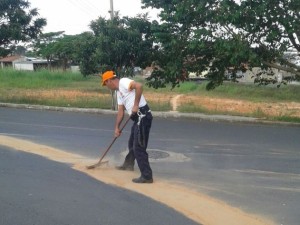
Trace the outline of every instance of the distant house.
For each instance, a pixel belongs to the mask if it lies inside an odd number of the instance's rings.
[[[76,65],[72,65],[74,66],[70,66],[71,72],[76,73],[76,72],[80,72],[80,67]]]
[[[17,70],[25,70],[34,71],[41,68],[46,68],[48,67],[48,63],[47,60],[33,58],[29,58],[24,56],[14,55],[15,56],[10,56],[3,58],[0,59],[1,67],[2,68],[9,67],[13,68]]]
[[[7,67],[11,67],[14,68],[14,64],[21,61],[26,61],[26,57],[17,55],[13,55],[15,56],[11,56],[5,57],[0,59],[1,68]]]
[[[46,60],[36,60],[32,61],[25,61],[15,62],[14,64],[14,68],[17,70],[23,70],[34,71],[38,69],[45,68],[49,67],[48,66],[48,64]]]

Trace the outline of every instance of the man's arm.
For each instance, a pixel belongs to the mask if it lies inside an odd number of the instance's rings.
[[[119,128],[122,121],[124,117],[124,109],[125,111],[124,105],[118,105],[118,111],[115,124],[115,137],[119,137],[121,134],[120,128]]]
[[[135,96],[134,105],[132,109],[132,114],[137,113],[139,109],[139,104],[143,91],[143,86],[142,84],[138,82],[132,81],[129,86],[129,90],[131,90],[135,89]]]

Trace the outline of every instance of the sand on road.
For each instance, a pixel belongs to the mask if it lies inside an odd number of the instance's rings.
[[[131,180],[139,175],[139,171],[131,172],[114,170],[114,166],[110,165],[90,170],[86,169],[86,166],[97,162],[97,160],[84,157],[85,156],[70,153],[63,150],[53,148],[49,146],[38,144],[33,142],[15,138],[10,136],[0,135],[0,145],[6,146],[16,150],[39,155],[47,158],[51,160],[72,165],[72,168],[76,170],[84,173],[104,183],[137,192],[157,201],[170,207],[182,214],[198,223],[205,225],[271,225],[276,224],[270,220],[260,215],[256,215],[245,212],[238,208],[229,205],[224,202],[193,190],[187,187],[176,185],[169,181],[161,180],[156,176],[153,184],[134,184]]]

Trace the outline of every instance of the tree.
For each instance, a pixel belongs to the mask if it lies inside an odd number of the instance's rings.
[[[65,35],[53,44],[53,54],[62,64],[64,72],[67,68],[69,63],[75,62],[78,57],[78,52],[77,48],[78,48],[77,42],[78,44],[79,35]]]
[[[80,63],[80,70],[83,75],[86,76],[100,72],[98,67],[99,67],[96,56],[97,48],[96,38],[92,32],[85,32],[79,35],[78,34],[78,38],[76,42],[76,46],[77,52],[76,57],[76,61]]]
[[[151,23],[148,21],[147,14],[138,16],[134,18],[124,17],[121,19],[117,13],[113,19],[107,20],[104,18],[100,17],[96,20],[91,22],[90,27],[94,33],[95,37],[95,51],[91,53],[89,61],[98,65],[97,70],[101,73],[108,69],[114,70],[118,77],[131,76],[134,74],[134,66],[140,66],[145,67],[151,63],[151,58],[153,55],[153,37],[151,34]],[[112,109],[116,110],[116,96],[115,92],[112,92]],[[94,72],[95,67],[88,67],[92,70],[84,72]],[[84,64],[81,66],[87,68],[88,64]]]
[[[30,3],[25,0],[0,0],[0,56],[5,56],[10,53],[10,47],[15,44],[19,42],[26,42],[36,38],[40,34],[42,29],[46,24],[46,19],[42,18],[37,18],[38,14],[38,10],[36,8],[30,9]]]
[[[77,35],[63,35],[64,31],[57,32],[53,32],[42,34],[39,37],[33,45],[35,50],[36,54],[45,57],[49,63],[49,69],[52,61],[54,60],[58,61],[62,66],[65,71],[67,68],[69,63],[73,63],[78,64],[83,61],[90,58],[89,54],[86,54],[87,49],[92,49],[93,52],[96,46],[90,40],[90,36],[93,40],[95,39],[92,33],[88,32]],[[84,70],[86,68],[80,68]],[[86,73],[83,74],[86,75]]]
[[[134,18],[125,17],[121,18],[117,15],[111,20],[107,20],[104,18],[100,17],[96,20],[91,22],[90,26],[96,38],[96,48],[93,56],[98,65],[99,73],[109,68],[115,70],[118,76],[133,75],[133,68],[136,66],[143,66],[150,65],[153,52],[153,38],[151,34],[151,24],[147,19],[147,15],[140,15]]]
[[[142,0],[146,7],[152,7],[161,9],[160,17],[162,22],[155,27],[155,37],[161,48],[161,54],[158,60],[161,69],[155,70],[149,80],[149,86],[160,87],[170,82],[174,87],[186,79],[188,72],[200,73],[208,69],[208,77],[210,81],[207,87],[209,89],[214,88],[222,83],[225,79],[225,72],[231,69],[235,78],[237,70],[250,70],[254,67],[275,68],[292,73],[295,79],[300,79],[300,67],[293,63],[292,59],[286,57],[286,51],[292,48],[296,50],[298,55],[300,51],[299,41],[300,37],[300,0],[242,0],[238,1],[232,0],[204,0],[200,1],[192,0],[181,1],[177,0]]]
[[[21,46],[15,46],[12,50],[13,54],[20,55],[25,55],[27,49],[25,48],[27,47]]]
[[[60,39],[63,37],[64,31],[57,31],[59,32],[54,32],[44,33],[40,34],[37,39],[32,42],[32,46],[36,55],[41,56],[47,59],[49,70],[51,67],[51,62],[53,61],[55,52],[55,43]]]

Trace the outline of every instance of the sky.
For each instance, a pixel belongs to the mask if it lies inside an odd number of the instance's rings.
[[[28,0],[31,4],[30,8],[37,8],[39,13],[39,17],[46,18],[47,20],[47,26],[43,29],[43,33],[61,31],[65,31],[65,34],[72,35],[79,34],[86,31],[90,31],[89,26],[88,26],[91,21],[96,19],[100,16],[109,19],[110,17],[109,11],[110,9],[110,0]],[[158,11],[150,8],[146,9],[141,9],[141,0],[113,0],[114,11],[119,11],[120,17],[126,16],[133,17],[140,13],[149,12],[150,19],[155,19]]]

